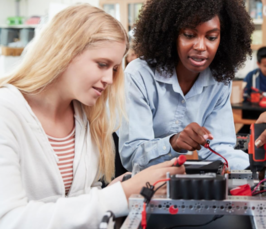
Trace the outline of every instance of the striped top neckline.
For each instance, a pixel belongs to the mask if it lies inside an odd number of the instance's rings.
[[[70,134],[66,137],[60,138],[56,138],[51,136],[47,134],[46,134],[48,138],[54,140],[63,141],[67,139],[75,133],[75,126],[74,128]]]
[[[61,138],[57,138],[47,135],[49,141],[52,147],[54,152],[57,156],[58,158],[58,162],[57,164],[64,183],[65,190],[65,194],[67,195],[69,191],[73,181],[73,164],[75,153],[75,127],[68,136]]]

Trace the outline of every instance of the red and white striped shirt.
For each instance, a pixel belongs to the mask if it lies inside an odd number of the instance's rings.
[[[71,133],[71,134],[66,137],[62,138],[55,138],[48,135],[47,136],[51,145],[59,160],[58,165],[64,184],[65,188],[65,192],[67,195],[69,191],[72,184],[73,178],[73,165],[75,150],[75,127],[74,129]]]

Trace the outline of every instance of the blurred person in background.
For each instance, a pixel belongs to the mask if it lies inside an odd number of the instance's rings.
[[[246,86],[245,86],[243,95],[244,97],[244,101],[248,101],[252,102],[251,97],[252,92],[256,94],[259,90],[261,92],[266,92],[266,47],[261,47],[257,52],[257,64],[258,68],[255,69],[248,73],[244,80],[245,83],[246,81]],[[258,91],[257,91],[256,89],[258,89]]]

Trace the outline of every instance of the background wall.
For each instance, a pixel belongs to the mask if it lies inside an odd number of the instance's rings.
[[[36,15],[37,16],[43,16],[47,14],[49,9],[49,4],[51,3],[72,4],[80,2],[85,3],[89,3],[95,6],[99,6],[99,0],[21,0],[20,3],[20,16],[23,16],[28,17]],[[14,0],[0,0],[0,25],[1,25],[5,24],[5,21],[8,16],[16,16],[16,1]]]
[[[24,16],[24,17],[28,18],[32,16],[46,16],[44,21],[48,21],[48,11],[50,17],[54,16],[59,10],[57,9],[61,10],[68,5],[78,3],[78,2],[83,3],[89,3],[95,6],[99,7],[99,0],[20,0],[20,16]],[[6,25],[6,18],[10,16],[16,16],[16,0],[0,0],[0,26]],[[0,78],[3,77],[14,69],[22,59],[21,56],[17,57],[9,56],[4,56],[0,54]],[[50,7],[51,3],[53,3],[53,8]],[[37,28],[37,30],[42,27],[41,26]]]
[[[72,4],[80,2],[81,3],[89,3],[95,6],[99,6],[99,0],[36,0],[21,0],[25,2],[24,4],[27,3],[27,11],[28,16],[36,15],[37,14],[42,15],[47,14],[50,2],[51,3],[55,3],[68,4]]]

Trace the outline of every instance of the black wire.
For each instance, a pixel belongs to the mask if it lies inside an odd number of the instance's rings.
[[[253,191],[253,190],[257,185],[257,184],[251,187],[251,191]]]
[[[252,196],[259,195],[257,194],[262,194],[266,192],[266,190],[261,190],[263,191],[258,191],[252,194]]]
[[[149,182],[146,182],[146,187],[150,189],[154,188],[153,187]]]
[[[166,182],[161,185],[156,189],[155,189],[154,193],[157,193],[155,192],[166,184]]]
[[[251,188],[252,192],[258,185],[257,183],[256,185],[252,186]],[[264,183],[263,181],[260,185],[262,187],[260,188],[265,187],[261,185],[262,184],[266,183],[266,180]],[[259,188],[258,186],[257,190]]]
[[[182,228],[193,227],[200,227],[205,226],[209,224],[218,219],[223,217],[223,215],[216,215],[218,216],[214,216],[212,220],[211,220],[206,223],[197,225],[178,225],[170,227],[164,228],[165,229],[170,229],[179,228],[184,227]]]

